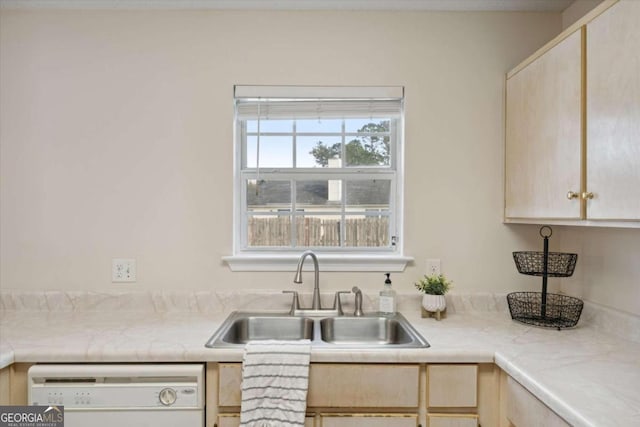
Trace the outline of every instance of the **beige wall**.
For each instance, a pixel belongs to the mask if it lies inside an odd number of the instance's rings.
[[[292,273],[232,273],[220,260],[232,251],[232,85],[238,84],[365,85],[404,85],[406,89],[406,254],[416,257],[416,264],[393,278],[399,291],[413,291],[412,284],[423,272],[426,258],[441,258],[443,271],[454,280],[456,292],[539,289],[539,279],[517,275],[510,251],[539,247],[538,227],[501,225],[503,190],[503,91],[504,73],[561,31],[561,14],[518,13],[328,12],[105,11],[3,11],[0,24],[1,284],[3,289],[129,290],[292,289]],[[349,289],[354,283],[371,293],[381,288],[383,276],[377,273],[325,273],[321,277],[323,289]],[[110,270],[112,257],[137,257],[139,282],[133,285],[111,284]]]
[[[565,29],[582,17],[603,1],[601,0],[574,0],[573,3],[562,12],[562,28]]]
[[[562,251],[578,253],[578,263],[573,277],[562,281],[561,286],[562,290],[572,295],[613,308],[633,314],[640,315],[640,229],[575,228],[565,227],[561,230]]]

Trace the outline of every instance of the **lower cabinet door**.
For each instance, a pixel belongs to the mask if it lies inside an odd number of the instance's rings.
[[[321,423],[320,427],[417,427],[417,414],[323,414],[321,417]]]
[[[477,406],[477,390],[478,366],[474,364],[431,364],[427,366],[428,384],[428,406],[431,408],[473,408]]]
[[[240,414],[220,414],[218,417],[218,421],[217,426],[220,427],[239,427],[240,423]],[[305,422],[305,427],[314,427],[314,417],[306,417]]]
[[[507,383],[507,417],[512,424],[517,427],[567,427],[571,426],[515,380],[509,376]]]
[[[434,415],[428,415],[428,427],[478,427],[478,416],[473,414],[466,415],[448,414],[436,414]]]
[[[0,369],[0,405],[10,405],[11,403],[10,399],[11,391],[10,367]]]

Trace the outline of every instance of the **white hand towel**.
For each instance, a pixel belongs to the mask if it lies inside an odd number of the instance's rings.
[[[311,344],[309,340],[293,341],[283,341],[269,340],[267,341],[252,341],[246,344],[243,360],[242,401],[241,406],[240,427],[304,427],[305,418]]]

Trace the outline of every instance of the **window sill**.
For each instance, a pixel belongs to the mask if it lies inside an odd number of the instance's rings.
[[[408,262],[414,261],[413,257],[402,256],[398,255],[363,254],[327,254],[317,253],[320,271],[327,271],[358,272],[362,271],[377,272],[403,272]],[[245,254],[221,257],[223,261],[227,263],[232,271],[295,271],[300,254],[286,253],[288,254]],[[305,262],[305,270],[311,269],[312,263]]]

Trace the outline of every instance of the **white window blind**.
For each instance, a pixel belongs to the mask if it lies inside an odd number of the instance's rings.
[[[364,117],[375,117],[396,118],[401,115],[401,100],[385,100],[365,101],[359,100],[337,101],[315,100],[257,100],[237,100],[237,118],[242,119],[289,119],[315,119],[334,119]]]
[[[272,87],[236,86],[236,114],[238,119],[291,119],[304,118],[333,119],[363,117],[370,117],[399,118],[402,112],[402,97],[403,91],[401,87],[385,87],[381,88],[369,87],[352,88],[340,97],[341,88],[323,88],[311,87],[305,90],[301,88],[283,87],[279,89]]]
[[[404,96],[404,88],[401,86],[280,86],[236,85],[234,88],[234,97],[238,99],[246,98],[291,99],[402,99]]]

